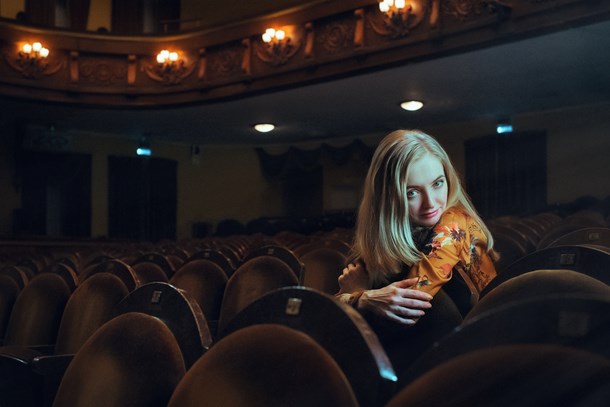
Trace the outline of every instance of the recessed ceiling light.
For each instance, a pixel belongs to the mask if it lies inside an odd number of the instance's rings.
[[[400,104],[401,108],[408,111],[416,111],[422,108],[423,106],[423,102],[414,100],[410,101],[406,101]]]
[[[262,124],[258,124],[254,125],[255,130],[262,133],[266,133],[271,131],[274,130],[275,126],[275,125],[268,123],[260,123]]]

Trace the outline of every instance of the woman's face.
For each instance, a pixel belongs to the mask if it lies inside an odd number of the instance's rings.
[[[443,166],[440,160],[431,154],[427,154],[422,157],[412,162],[409,168],[409,175],[407,181],[407,195],[409,215],[410,221],[414,224],[421,226],[430,227],[434,226],[439,220],[446,208],[448,192],[448,186]]]

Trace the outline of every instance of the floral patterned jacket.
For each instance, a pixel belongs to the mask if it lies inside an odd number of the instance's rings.
[[[486,249],[487,239],[480,226],[467,212],[460,208],[454,207],[446,210],[441,217],[440,221],[432,228],[419,231],[417,238],[421,250],[425,255],[418,263],[410,267],[402,277],[419,277],[418,288],[433,295],[452,277],[452,272],[455,267],[461,267],[469,276],[479,292],[497,275],[494,264]]]
[[[405,265],[401,272],[391,277],[389,282],[374,284],[372,288],[376,289],[393,282],[399,281],[406,278],[419,277],[417,288],[434,296],[451,278],[455,268],[459,267],[466,272],[479,292],[496,276],[496,270],[492,259],[487,251],[487,238],[480,226],[466,211],[458,207],[453,207],[446,210],[437,224],[432,228],[419,228],[413,231],[415,240],[418,248],[424,255],[420,261],[411,267]],[[354,293],[338,293],[335,297],[340,301],[352,305],[356,304],[363,292],[359,291]]]

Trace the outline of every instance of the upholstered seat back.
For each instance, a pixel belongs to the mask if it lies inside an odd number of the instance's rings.
[[[98,273],[85,280],[75,291],[71,296],[65,308],[60,326],[55,349],[55,354],[73,354],[77,352],[85,341],[101,326],[113,317],[116,311],[115,307],[128,293],[127,286],[116,276],[109,273]]]
[[[333,358],[316,342],[310,337],[298,331],[279,325],[263,324],[248,327],[237,331],[219,341],[190,369],[177,387],[169,403],[169,407],[204,406],[244,407],[263,406],[357,406],[357,401],[347,379]]]
[[[15,302],[7,328],[4,345],[18,346],[47,345],[55,344],[58,330],[65,306],[71,294],[70,288],[62,277],[53,273],[41,273],[33,278],[21,292]]]
[[[53,407],[81,407],[100,406],[111,407],[166,406],[175,387],[185,373],[185,367],[182,355],[176,339],[169,329],[160,319],[146,314],[133,312],[121,315],[104,324],[82,347],[71,362],[64,376],[54,401]]]

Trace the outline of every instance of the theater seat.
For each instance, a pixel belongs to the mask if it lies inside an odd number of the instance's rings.
[[[44,268],[40,273],[47,272],[56,274],[62,277],[66,282],[71,291],[74,291],[79,281],[78,277],[75,271],[69,266],[65,264],[61,263],[52,263]]]
[[[496,346],[518,344],[554,344],[579,349],[598,354],[606,358],[610,358],[610,329],[610,299],[607,295],[585,294],[551,294],[525,300],[515,301],[468,319],[461,325],[436,343],[431,348],[418,358],[400,378],[398,387],[402,388],[411,381],[438,365],[452,358],[477,350]]]
[[[576,349],[552,345],[536,344],[516,344],[473,351],[450,360],[427,372],[401,391],[385,407],[527,406],[536,407],[552,407],[556,406],[577,407],[606,407],[610,398],[610,361],[599,355]]]
[[[271,324],[260,324],[241,329],[229,335],[218,342],[204,355],[197,362],[187,373],[176,388],[168,406],[173,407],[206,406],[240,407],[297,406],[358,406],[357,401],[348,381],[338,365],[328,353],[312,338],[298,331],[284,326]]]
[[[250,326],[261,324],[279,324],[302,332],[316,341],[334,358],[348,379],[361,406],[378,406],[393,393],[397,378],[394,370],[378,338],[364,319],[355,309],[336,300],[334,296],[306,287],[286,287],[272,291],[255,301],[235,316],[225,331],[225,336]]]
[[[189,293],[167,283],[158,282],[146,284],[131,292],[117,306],[117,315],[133,312],[144,313],[158,318],[165,323],[175,337],[180,348],[187,369],[208,349],[212,342],[212,337],[204,315],[196,301]]]
[[[191,256],[187,262],[202,259],[209,260],[217,265],[222,268],[228,278],[235,272],[235,268],[230,259],[224,254],[221,251],[212,249],[204,249],[198,251]]]
[[[300,260],[304,263],[302,285],[322,291],[329,294],[336,294],[339,290],[338,278],[342,273],[343,269],[346,265],[346,256],[337,250],[326,247],[321,247],[312,250],[303,255]]]
[[[549,243],[546,247],[552,247],[570,245],[594,245],[604,247],[610,250],[610,228],[606,227],[596,227],[592,228],[586,228],[580,229],[567,233],[564,235]]]
[[[302,277],[303,265],[294,252],[283,246],[271,244],[272,245],[267,244],[253,249],[248,252],[243,259],[242,264],[246,263],[247,261],[260,256],[274,257],[282,261],[288,265],[300,281]]]
[[[41,402],[39,393],[34,394],[30,389],[42,387],[42,379],[31,371],[29,363],[34,357],[40,355],[40,350],[30,349],[36,347],[47,351],[53,348],[57,337],[58,328],[67,302],[71,292],[65,280],[59,275],[47,272],[36,275],[19,294],[12,309],[6,332],[4,344],[0,349],[0,404],[4,407],[36,405]]]
[[[148,252],[135,259],[130,265],[136,270],[140,269],[144,274],[141,276],[142,284],[149,282],[158,281],[167,282],[173,275],[175,271],[172,264],[164,254],[153,252]],[[151,265],[155,265],[157,267],[151,267]]]
[[[225,290],[223,298],[219,320],[218,331],[219,334],[235,315],[258,298],[265,294],[278,288],[298,285],[298,280],[292,268],[283,261],[273,256],[260,255],[249,260],[242,264],[235,272],[228,281]]]
[[[139,287],[141,283],[137,275],[131,267],[126,263],[120,260],[114,259],[109,259],[102,257],[100,262],[97,262],[90,265],[79,275],[81,283],[92,275],[99,273],[110,273],[115,275],[121,279],[130,292]]]
[[[215,335],[216,329],[218,322],[222,300],[226,284],[228,279],[223,269],[215,263],[206,259],[197,259],[188,262],[179,269],[169,283],[188,292],[198,303],[207,321],[213,335]]]
[[[22,269],[16,266],[12,266],[8,265],[10,266],[5,266],[0,269],[0,275],[3,275],[9,277],[14,280],[19,287],[19,289],[23,289],[28,282],[30,278],[28,274]]]
[[[0,348],[0,386],[2,390],[0,396],[0,406],[17,405],[23,406],[27,405],[38,406],[45,399],[45,405],[50,405],[66,367],[73,356],[87,339],[102,325],[114,316],[116,306],[127,294],[127,289],[119,278],[109,273],[99,273],[89,278],[78,287],[68,300],[61,321],[55,345],[43,348],[13,346]],[[28,395],[29,403],[22,397],[25,391]]]
[[[36,345],[53,345],[56,340],[58,328],[63,314],[64,308],[71,294],[69,286],[61,276],[53,273],[41,273],[32,278],[26,287],[21,291],[14,304],[6,331],[4,346],[19,346],[24,347]]]
[[[20,291],[20,288],[17,282],[12,278],[6,275],[0,275],[0,344],[2,343],[5,335],[5,333],[13,306]]]
[[[185,373],[185,367],[180,348],[170,329],[159,319],[150,315],[134,312],[120,315],[105,324],[83,345],[70,364],[64,376],[53,403],[53,407],[89,407],[94,406],[117,407],[130,406],[165,407],[175,387]]]
[[[584,245],[550,247],[537,251],[526,256],[513,263],[497,275],[482,291],[480,297],[482,298],[497,286],[505,281],[516,276],[535,270],[564,269],[576,271],[593,277],[607,284],[610,284],[610,254],[602,250]]]
[[[133,265],[132,264],[132,268],[138,277],[139,280],[142,285],[152,282],[167,282],[168,280],[167,276],[161,267],[156,264],[149,262],[141,262]]]
[[[553,269],[555,270],[536,270],[522,274],[505,281],[493,289],[481,300],[474,307],[465,318],[465,320],[473,319],[484,313],[516,301],[525,300],[552,294],[595,294],[610,297],[610,286],[588,275],[569,270]]]

